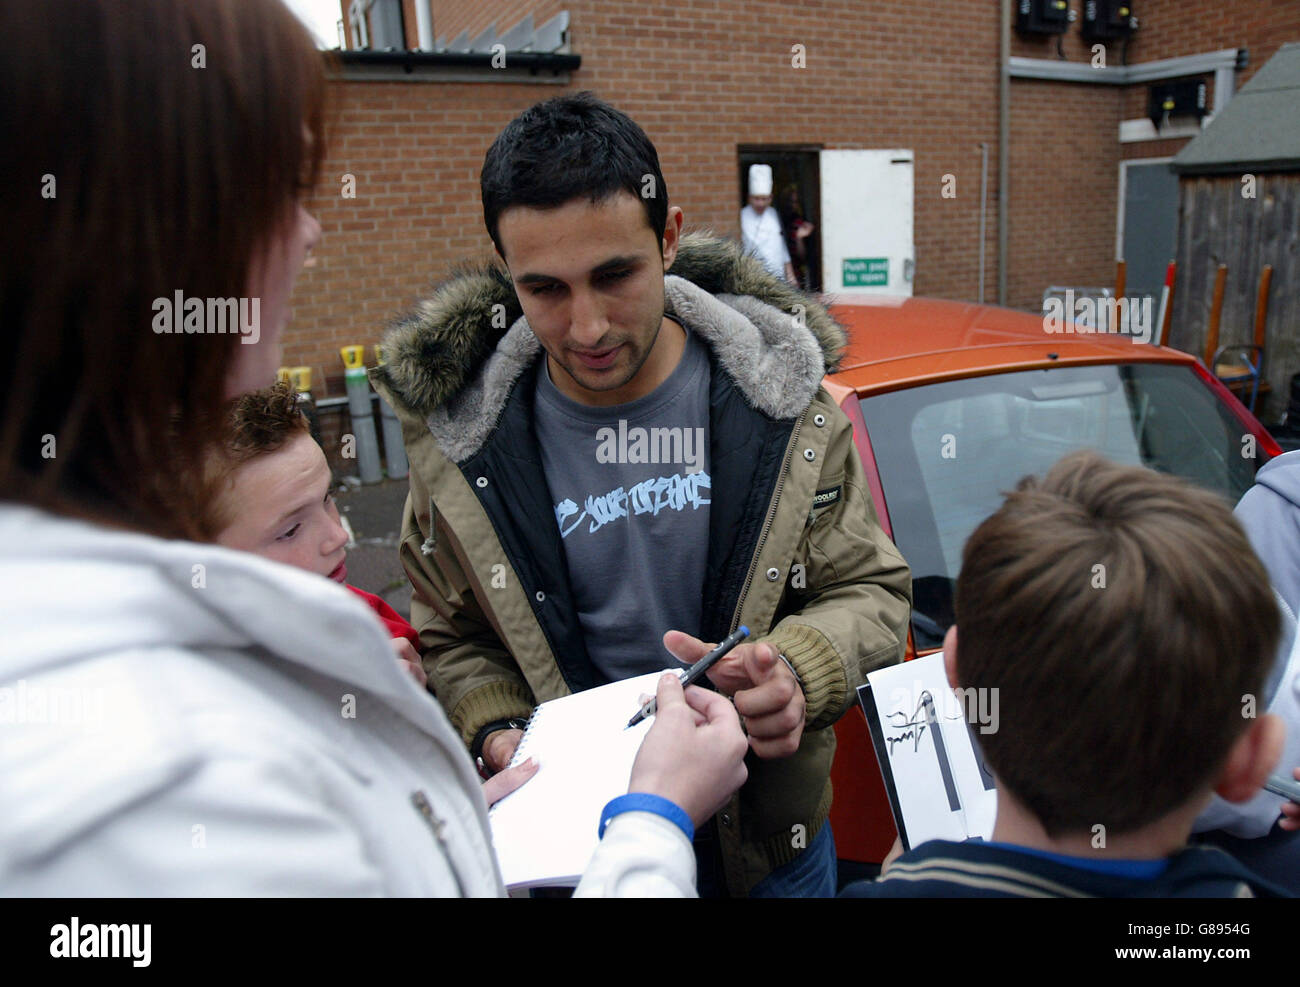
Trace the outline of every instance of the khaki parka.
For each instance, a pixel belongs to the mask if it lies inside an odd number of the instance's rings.
[[[728,892],[740,896],[811,843],[830,811],[834,724],[853,702],[867,671],[902,660],[911,600],[909,568],[878,523],[848,418],[820,383],[844,351],[845,333],[818,302],[773,278],[729,241],[688,234],[665,281],[665,312],[697,334],[711,351],[710,456],[713,489],[703,627],[683,629],[705,640],[719,640],[742,623],[786,656],[802,681],[807,719],[798,752],[783,759],[748,758],[749,780],[715,819]],[[372,371],[372,381],[401,417],[411,472],[399,553],[413,588],[411,615],[432,687],[468,746],[486,724],[527,715],[539,703],[600,683],[586,653],[569,589],[565,558],[532,429],[532,394],[542,352],[504,272],[491,269],[458,275],[391,328],[384,343],[388,362]]]

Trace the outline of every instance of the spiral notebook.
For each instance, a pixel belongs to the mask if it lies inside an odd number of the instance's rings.
[[[505,885],[511,889],[547,886],[576,886],[597,845],[600,814],[608,800],[626,793],[633,763],[653,718],[625,730],[627,722],[639,709],[638,699],[642,694],[654,695],[661,670],[546,702],[535,709],[511,765],[535,756],[540,766],[537,774],[522,787],[500,801],[489,812],[493,841]]]

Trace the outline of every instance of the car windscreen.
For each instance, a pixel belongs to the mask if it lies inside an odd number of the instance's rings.
[[[1023,476],[1044,474],[1063,455],[1088,447],[1118,463],[1143,465],[1189,479],[1235,503],[1251,485],[1257,468],[1267,457],[1241,423],[1189,367],[1153,364],[1111,364],[1016,372],[925,385],[862,399],[861,408],[875,455],[896,543],[912,569],[914,595],[913,632],[917,649],[939,647],[953,616],[953,592],[965,541],[982,520],[994,512]]]

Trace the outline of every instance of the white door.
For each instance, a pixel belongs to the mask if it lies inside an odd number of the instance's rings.
[[[914,271],[913,213],[913,152],[909,150],[822,150],[820,154],[823,272],[823,291],[830,295],[846,297],[883,294],[911,296]]]

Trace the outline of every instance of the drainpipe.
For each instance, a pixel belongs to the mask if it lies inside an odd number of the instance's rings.
[[[988,143],[983,141],[978,145],[981,156],[981,181],[978,254],[978,303],[983,306],[985,299],[985,265],[986,243],[986,211],[988,180]]]
[[[999,160],[998,193],[998,305],[1007,305],[1008,214],[1010,54],[1010,24],[1012,13],[1012,0],[1001,0],[999,84],[998,156]]]

